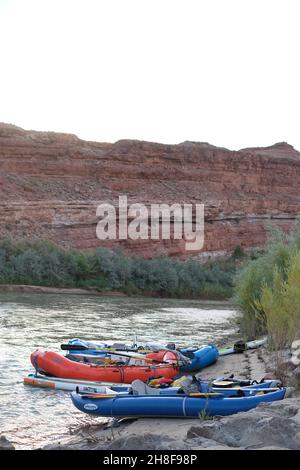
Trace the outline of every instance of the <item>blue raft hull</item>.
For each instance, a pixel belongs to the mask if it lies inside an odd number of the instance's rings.
[[[283,388],[276,391],[258,395],[235,398],[213,397],[205,398],[185,396],[166,396],[162,395],[150,396],[136,396],[132,395],[126,396],[119,396],[111,398],[92,398],[72,392],[71,396],[73,403],[79,410],[92,415],[107,417],[161,417],[176,418],[181,417],[198,418],[203,411],[206,415],[213,416],[217,415],[224,416],[244,412],[254,408],[264,402],[270,402],[283,399],[287,390]]]
[[[190,358],[192,363],[183,366],[179,369],[184,372],[190,372],[200,370],[216,362],[219,356],[219,352],[217,348],[213,345],[205,345],[198,349],[190,348],[180,349],[181,354]]]
[[[219,356],[219,352],[216,346],[212,345],[205,345],[198,348],[184,348],[178,350],[182,355],[188,357],[191,361],[190,363],[180,367],[180,371],[184,372],[188,372],[197,371],[202,369],[216,362]],[[92,348],[109,348],[110,345],[106,344],[98,344],[92,343],[78,339],[69,340],[69,344],[73,346],[84,346],[90,348],[84,351],[76,350],[72,350],[72,355],[77,355],[82,356],[86,355],[91,356],[95,355],[96,356],[109,356],[110,354],[109,350],[105,349],[101,350],[96,350]]]

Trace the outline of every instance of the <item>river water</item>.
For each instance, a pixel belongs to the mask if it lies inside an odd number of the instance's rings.
[[[178,345],[199,345],[209,343],[224,344],[227,337],[237,332],[233,321],[236,314],[233,308],[225,304],[209,302],[167,299],[80,296],[45,294],[0,294],[0,431],[20,449],[36,448],[61,439],[75,432],[83,426],[93,423],[100,423],[105,419],[90,417],[73,408],[68,392],[34,388],[23,384],[23,377],[33,370],[29,357],[31,352],[40,346],[62,353],[59,345],[74,337],[100,341],[120,341],[133,342],[135,334],[139,341],[150,340],[157,342],[174,342]]]

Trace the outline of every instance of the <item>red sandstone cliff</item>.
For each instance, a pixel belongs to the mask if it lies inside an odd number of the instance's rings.
[[[181,240],[104,242],[96,239],[96,206],[103,201],[118,204],[118,195],[128,195],[128,203],[205,203],[205,246],[201,253],[218,253],[232,250],[238,245],[244,247],[261,246],[266,240],[266,222],[288,229],[300,212],[300,153],[287,143],[279,143],[267,148],[250,148],[237,151],[231,151],[204,143],[185,142],[177,145],[167,145],[138,141],[123,140],[113,144],[82,141],[74,135],[28,131],[6,124],[0,124],[0,237],[51,239],[62,245],[85,249],[101,246],[119,245],[135,253],[151,256],[165,254],[185,257],[185,243]]]

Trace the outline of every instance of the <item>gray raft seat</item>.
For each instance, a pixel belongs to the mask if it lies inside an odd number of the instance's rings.
[[[102,393],[107,395],[111,395],[115,396],[116,394],[116,392],[108,387],[104,386],[102,391],[102,387],[100,388],[99,393]]]
[[[127,345],[124,343],[114,343],[110,346],[115,350],[124,350],[128,349],[128,345]]]
[[[137,379],[132,382],[131,386],[131,390],[133,395],[160,395],[160,389],[158,388],[151,387],[140,380]],[[177,393],[184,393],[188,394],[194,392],[199,392],[199,382],[192,377],[187,377],[180,382]]]
[[[131,383],[131,388],[133,396],[134,395],[158,395],[160,394],[160,390],[156,388],[151,387],[146,384],[140,380],[138,378]]]

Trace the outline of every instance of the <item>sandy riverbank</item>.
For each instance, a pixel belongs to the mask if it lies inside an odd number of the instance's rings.
[[[22,293],[55,294],[80,295],[106,296],[127,297],[127,294],[119,291],[104,291],[102,292],[95,289],[69,288],[61,288],[40,286],[26,285],[4,284],[0,284],[0,293]]]
[[[157,292],[145,292],[139,295],[129,295],[124,292],[115,290],[102,291],[92,288],[69,288],[51,287],[30,285],[12,284],[0,284],[0,293],[15,293],[50,294],[84,295],[90,296],[109,297],[122,297],[145,298],[168,298],[158,294]],[[194,297],[178,297],[179,300],[197,300],[207,302],[221,303],[223,304],[226,302],[230,303],[230,299],[217,296],[213,296],[202,295]]]

